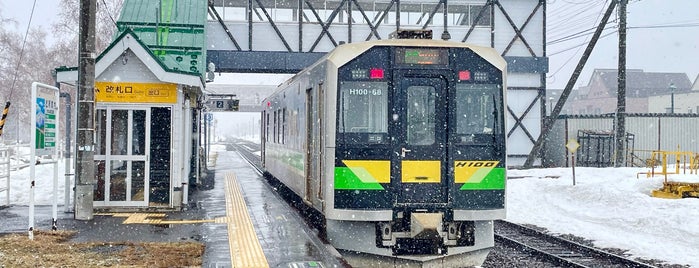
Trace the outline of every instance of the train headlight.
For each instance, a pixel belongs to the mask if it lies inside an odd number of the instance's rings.
[[[352,79],[360,79],[367,78],[368,69],[354,69],[352,70],[351,71],[351,75]]]

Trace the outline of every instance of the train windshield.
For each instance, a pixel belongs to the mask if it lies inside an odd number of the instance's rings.
[[[387,133],[388,129],[388,82],[382,82],[350,81],[340,82],[340,111],[338,125],[338,129],[340,133]]]
[[[501,104],[500,91],[497,85],[489,84],[456,84],[456,135],[463,135],[492,134],[497,134],[501,131],[497,117],[497,109]]]

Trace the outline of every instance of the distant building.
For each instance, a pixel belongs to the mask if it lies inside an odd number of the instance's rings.
[[[626,113],[669,113],[674,101],[674,113],[696,112],[697,106],[689,111],[687,104],[696,106],[699,101],[699,91],[693,91],[691,82],[686,73],[667,73],[645,72],[639,69],[628,69],[626,74]],[[580,87],[573,99],[569,97],[566,106],[571,114],[604,114],[616,112],[617,100],[618,71],[614,69],[595,69],[587,86]]]

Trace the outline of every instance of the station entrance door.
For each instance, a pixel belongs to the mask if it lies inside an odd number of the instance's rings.
[[[150,131],[151,111],[150,107],[144,108],[110,106],[96,108],[95,128],[96,144],[94,155],[97,181],[97,186],[94,193],[94,206],[148,206],[149,194],[149,171]]]

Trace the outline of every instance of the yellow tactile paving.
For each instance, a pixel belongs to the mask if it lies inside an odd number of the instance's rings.
[[[236,177],[234,173],[227,173],[224,180],[225,186],[226,216],[212,219],[192,220],[165,220],[168,214],[162,213],[95,213],[95,215],[118,217],[125,218],[122,224],[186,224],[209,223],[227,224],[228,238],[230,249],[231,262],[233,267],[251,267],[268,268],[269,266],[257,236],[249,214]]]
[[[231,260],[233,267],[269,267],[256,234],[237,180],[234,173],[228,173],[225,177],[226,212],[229,220],[228,225],[228,232]]]
[[[189,220],[185,219],[181,220],[167,220],[163,219],[168,215],[164,213],[96,213],[95,215],[105,216],[120,217],[126,218],[121,224],[155,224],[159,225],[164,224],[187,224],[210,223],[219,223],[224,224],[228,222],[227,217],[221,217],[213,219],[201,219]]]

